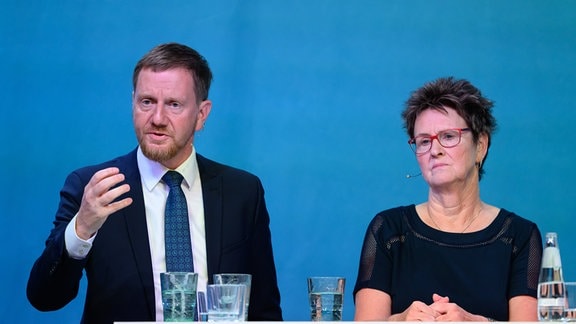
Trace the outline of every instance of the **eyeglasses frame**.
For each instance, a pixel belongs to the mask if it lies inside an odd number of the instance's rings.
[[[436,139],[439,144],[440,145],[445,148],[451,148],[457,146],[461,141],[462,136],[462,132],[471,131],[471,129],[466,127],[467,128],[451,128],[443,130],[434,135],[428,136],[430,135],[420,135],[415,137],[408,140],[408,143],[412,151],[418,156],[421,156],[431,151],[432,145],[433,140]],[[441,143],[439,139],[439,135],[447,131],[458,131],[459,137],[459,141],[455,144],[450,146],[446,146]],[[427,151],[423,152],[416,152],[415,143],[415,139],[419,137],[425,137],[430,139],[430,145]]]

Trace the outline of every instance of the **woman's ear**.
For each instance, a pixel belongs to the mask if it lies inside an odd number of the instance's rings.
[[[479,135],[479,138],[477,144],[477,156],[476,161],[481,164],[483,160],[487,153],[488,148],[489,144],[489,140],[490,140],[488,135],[484,133],[483,133]]]

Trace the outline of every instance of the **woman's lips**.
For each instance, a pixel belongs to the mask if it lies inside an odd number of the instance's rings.
[[[433,170],[439,168],[446,166],[448,165],[443,163],[441,164],[437,164],[433,165],[431,169]]]

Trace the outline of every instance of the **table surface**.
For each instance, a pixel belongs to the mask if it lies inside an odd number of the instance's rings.
[[[322,322],[325,323],[331,323],[336,324],[344,322],[347,323],[359,323],[370,324],[379,323],[377,321],[371,322],[362,322],[344,321],[339,322]],[[305,323],[309,324],[312,323],[317,323],[310,321],[284,321],[284,323],[291,323],[296,324],[300,323],[304,324]],[[113,323],[132,324],[149,324],[154,322],[115,322]],[[451,322],[454,323],[465,323],[469,324],[478,323],[486,324],[488,322]],[[234,322],[224,321],[217,323],[226,324],[237,324],[242,322]],[[253,322],[260,324],[277,324],[281,322]],[[530,323],[532,324],[537,322],[514,322],[514,324]],[[404,322],[407,323],[438,323],[436,322]],[[173,323],[191,323],[189,322],[170,322]],[[155,322],[157,323],[166,323],[164,322]],[[381,324],[385,322],[380,322]]]

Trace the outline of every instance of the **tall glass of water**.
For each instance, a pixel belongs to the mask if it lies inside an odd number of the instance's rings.
[[[563,320],[566,322],[576,322],[576,282],[565,282],[566,299],[565,304],[564,315]]]
[[[195,321],[196,307],[197,274],[188,272],[168,272],[166,273],[160,273],[162,302],[163,306],[163,314],[165,322],[178,322]]]
[[[310,307],[311,321],[341,321],[342,319],[343,302],[345,283],[345,278],[341,277],[308,277],[308,290]]]

